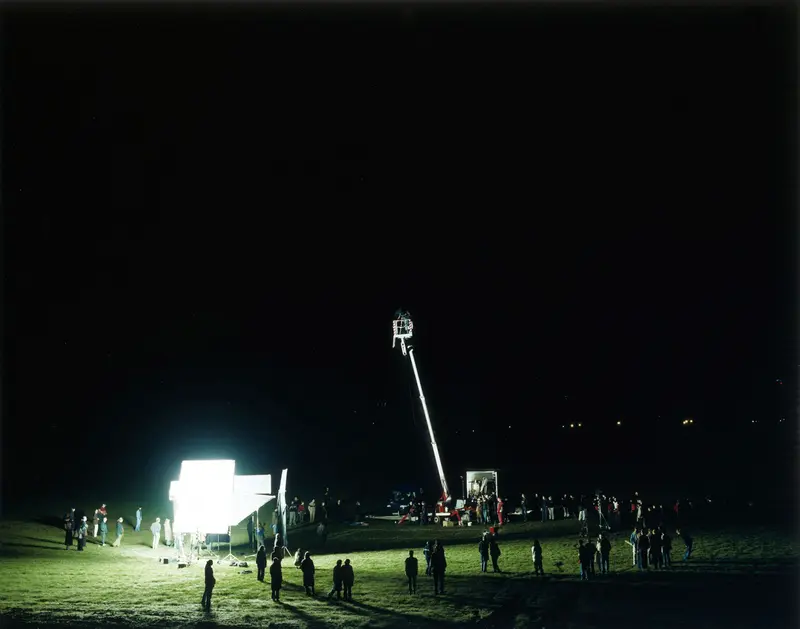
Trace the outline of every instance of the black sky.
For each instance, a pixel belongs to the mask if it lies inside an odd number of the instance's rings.
[[[571,462],[577,437],[590,454],[602,443],[618,478],[629,474],[621,443],[668,444],[673,457],[687,447],[678,422],[692,415],[703,435],[701,451],[725,449],[758,419],[766,453],[782,438],[778,418],[794,418],[797,346],[794,238],[795,16],[779,6],[663,9],[427,6],[220,9],[207,4],[193,13],[135,8],[7,11],[4,30],[5,373],[4,476],[8,490],[18,486],[29,451],[122,469],[146,466],[154,486],[181,457],[230,456],[259,472],[289,466],[310,492],[329,479],[352,492],[385,490],[394,482],[436,484],[408,364],[390,347],[392,314],[402,305],[415,315],[420,369],[449,469],[532,464],[547,485],[546,466]],[[562,423],[584,422],[592,437],[564,435]],[[51,469],[42,465],[38,483],[53,482]],[[630,433],[610,433],[619,418]]]

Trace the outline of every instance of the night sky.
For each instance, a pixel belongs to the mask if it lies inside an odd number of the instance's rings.
[[[408,360],[391,347],[391,320],[400,306],[413,314],[420,372],[453,492],[464,469],[503,469],[507,491],[580,491],[602,486],[720,492],[745,481],[784,485],[796,429],[795,62],[795,15],[776,7],[672,10],[406,5],[373,7],[272,7],[145,12],[146,8],[11,10],[4,21],[4,344],[3,483],[7,500],[33,490],[58,496],[66,475],[130,498],[165,489],[182,458],[235,458],[242,473],[277,473],[288,465],[295,492],[310,496],[328,484],[341,495],[382,497],[400,484],[438,490],[435,470]]]

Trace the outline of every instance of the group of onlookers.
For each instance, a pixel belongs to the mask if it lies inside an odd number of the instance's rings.
[[[90,532],[87,515],[83,515],[79,517],[74,507],[64,515],[63,526],[65,533],[65,550],[69,550],[73,546],[73,541],[77,539],[77,551],[84,551]],[[105,546],[108,533],[108,514],[106,505],[102,504],[99,508],[95,509],[93,517],[91,533],[94,539],[99,538],[99,546]],[[116,548],[120,546],[124,533],[123,518],[119,517],[116,523],[116,538],[112,545]]]
[[[73,541],[77,540],[77,551],[83,551],[90,536],[98,541],[98,545],[105,546],[109,531],[108,524],[108,513],[106,503],[102,505],[94,511],[91,529],[86,515],[78,515],[74,507],[64,515],[63,526],[65,533],[65,549],[69,550],[73,545]],[[150,528],[153,537],[152,548],[157,549],[160,542],[162,529],[164,534],[164,541],[167,546],[173,546],[173,530],[169,519],[166,519],[162,528],[161,519],[157,517]],[[114,547],[120,547],[125,531],[123,517],[119,517],[116,521],[115,531],[116,537],[112,545]],[[142,506],[136,510],[134,531],[140,531],[142,520]]]

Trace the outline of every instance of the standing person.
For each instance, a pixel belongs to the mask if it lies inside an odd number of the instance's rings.
[[[504,516],[505,516],[504,511],[504,502],[499,496],[497,500],[496,512],[499,526],[501,526],[505,523]]]
[[[120,547],[122,538],[124,534],[123,519],[121,516],[117,521],[116,526],[116,538],[112,546],[115,547]]]
[[[647,570],[648,566],[648,559],[649,555],[650,541],[646,533],[646,529],[642,529],[641,533],[638,538],[638,546],[639,570]]]
[[[661,533],[655,529],[651,529],[650,540],[651,544],[650,555],[650,564],[657,569],[661,569],[663,556],[662,554],[661,541]]]
[[[638,563],[638,539],[639,531],[637,527],[634,527],[633,531],[630,536],[628,543],[632,549],[632,565],[635,567]]]
[[[342,581],[342,560],[338,559],[333,569],[332,575],[333,585],[331,590],[328,595],[328,598],[331,598],[335,592],[337,599],[341,599]]]
[[[497,573],[502,571],[501,570],[498,565],[498,560],[501,554],[501,551],[497,542],[495,536],[490,536],[489,541],[489,552],[492,562],[493,568],[493,572]]]
[[[480,559],[481,572],[483,573],[487,572],[487,569],[489,557],[489,547],[490,545],[487,532],[482,537],[478,547]]]
[[[693,539],[685,529],[677,529],[676,534],[683,539],[686,549],[683,558],[684,561],[687,561],[691,556],[693,549]]]
[[[83,551],[85,546],[88,535],[89,530],[86,516],[83,516],[80,523],[78,531],[78,551]]]
[[[157,549],[160,541],[161,526],[160,522],[160,518],[156,518],[156,521],[152,524],[150,529],[153,536],[152,548],[155,550]]]
[[[94,512],[93,519],[93,538],[97,538],[98,534],[100,519],[100,511],[98,507]]]
[[[434,582],[434,594],[444,594],[444,586],[446,566],[446,561],[445,552],[442,544],[436,539],[431,556],[431,563]]]
[[[526,497],[524,493],[522,493],[521,496],[521,504],[522,516],[523,522],[527,522],[527,504]]]
[[[99,527],[101,539],[101,546],[104,547],[108,531],[107,517],[103,517]]]
[[[270,568],[272,600],[276,602],[280,602],[280,590],[282,586],[282,575],[281,562],[276,556],[272,561]]]
[[[535,539],[532,548],[532,557],[534,565],[534,574],[544,576],[543,566],[543,562],[542,549],[540,543],[538,539]]]
[[[547,521],[548,510],[547,507],[547,498],[543,495],[540,502],[541,512],[541,520],[543,523]]]
[[[213,560],[208,560],[205,567],[205,587],[201,602],[201,606],[203,606],[206,611],[209,611],[211,606],[211,600],[213,591],[216,581],[213,571]]]
[[[172,545],[173,539],[173,533],[172,526],[169,519],[167,518],[164,523],[164,534],[165,544],[168,548]]]
[[[590,568],[592,557],[591,548],[589,544],[584,545],[584,540],[580,539],[579,542],[579,551],[580,573],[581,580],[589,580]]]
[[[313,497],[308,506],[309,518],[310,523],[314,523],[315,519],[316,511],[316,503],[314,498]]]
[[[555,509],[555,504],[552,496],[549,496],[547,500],[547,507],[549,520],[553,521],[555,519],[554,515]]]
[[[416,587],[418,571],[418,561],[416,557],[414,557],[414,550],[409,550],[409,557],[405,559],[405,573],[408,580],[409,594],[416,594]]]
[[[258,551],[256,556],[257,574],[257,579],[263,582],[265,577],[265,572],[267,560],[267,555],[265,547],[261,545]]]
[[[609,574],[610,560],[611,542],[601,533],[600,540],[600,549],[601,571],[602,574]]]
[[[671,568],[671,547],[672,543],[671,538],[665,530],[662,534],[662,548],[663,564],[665,568]]]
[[[250,548],[252,549],[254,545],[254,516],[251,516],[248,520],[247,524],[248,542]]]
[[[342,567],[342,580],[344,592],[344,599],[348,601],[352,601],[352,588],[354,584],[354,572],[349,557]]]
[[[434,545],[432,541],[428,540],[425,544],[423,550],[423,555],[426,561],[426,576],[431,576],[431,556],[433,549]]]
[[[257,544],[259,547],[264,545],[265,539],[265,532],[263,524],[260,522],[256,532]]]
[[[136,524],[134,530],[135,532],[139,532],[141,528],[142,516],[142,508],[143,507],[139,506],[136,512]]]
[[[73,541],[73,533],[75,525],[75,508],[71,508],[70,512],[66,513],[64,517],[65,543],[65,549],[68,550],[71,548]]]
[[[300,565],[300,568],[303,574],[303,585],[305,589],[306,595],[315,596],[315,566],[308,550],[306,551],[303,560]]]

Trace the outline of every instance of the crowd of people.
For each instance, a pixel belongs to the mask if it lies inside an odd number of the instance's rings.
[[[527,497],[522,493],[515,512],[518,520],[527,521],[530,514],[538,512],[542,521],[575,518],[581,524],[577,548],[580,580],[589,580],[597,574],[604,575],[610,573],[611,530],[620,528],[623,512],[629,513],[633,523],[632,532],[625,542],[631,546],[633,566],[641,570],[671,568],[672,539],[667,531],[667,519],[685,544],[684,561],[691,557],[694,542],[685,527],[679,523],[692,503],[677,501],[669,513],[661,506],[645,506],[638,493],[634,493],[626,507],[615,497],[607,497],[598,492],[593,496],[580,496],[579,500],[566,493],[558,502],[549,496],[534,494],[531,510]],[[284,582],[283,561],[294,557],[294,567],[300,571],[306,596],[316,597],[316,569],[310,551],[298,549],[293,556],[286,547],[279,526],[279,515],[276,510],[272,525],[273,533],[272,550],[268,552],[264,525],[253,517],[247,520],[248,543],[256,549],[257,580],[264,582],[269,575],[272,601],[279,602]],[[467,505],[465,521],[472,515],[476,523],[488,526],[480,536],[477,547],[480,573],[501,572],[500,530],[511,522],[505,501],[492,494],[475,496]],[[79,515],[74,507],[64,515],[65,547],[68,551],[77,539],[77,550],[83,551],[90,536],[103,548],[106,544],[109,517],[106,504],[94,510],[91,527],[87,515]],[[444,545],[440,540],[429,540],[422,547],[426,576],[432,577],[434,595],[444,594],[447,563]],[[331,574],[332,581],[328,597],[351,602],[356,575],[350,558],[337,560]],[[163,534],[165,546],[174,546],[177,552],[183,553],[183,535],[174,536],[171,520],[156,517],[150,527],[153,549],[158,549]],[[317,521],[316,501],[312,499],[307,505],[297,497],[287,507],[287,525],[293,527]],[[416,594],[419,569],[414,550],[409,550],[403,566],[410,594]],[[213,559],[205,563],[205,587],[201,602],[202,608],[209,610],[216,580],[213,573]],[[536,538],[530,548],[534,574],[544,576],[543,561],[544,549]],[[327,488],[318,524],[326,533],[332,504]],[[600,532],[595,541],[588,538],[587,513],[591,508],[595,511]],[[111,546],[120,547],[124,535],[124,518],[116,519],[116,538]],[[136,511],[134,531],[140,532],[143,520],[141,505]],[[205,541],[200,538],[192,540],[192,547]],[[421,516],[419,524],[427,523]],[[418,506],[424,512],[424,502]]]
[[[105,547],[108,534],[108,514],[106,505],[102,504],[99,508],[95,509],[91,529],[89,528],[88,517],[77,513],[75,508],[71,508],[63,517],[63,526],[65,533],[65,550],[70,550],[73,546],[73,542],[77,540],[77,551],[84,551],[91,532],[91,537],[96,540],[98,545]],[[123,518],[119,517],[116,522],[116,538],[112,545],[114,547],[120,546],[124,533]]]

